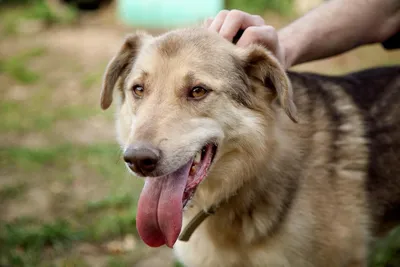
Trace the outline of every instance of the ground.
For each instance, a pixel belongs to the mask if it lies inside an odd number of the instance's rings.
[[[135,225],[136,202],[143,182],[129,175],[122,164],[120,149],[116,143],[113,122],[113,110],[101,111],[99,101],[102,74],[107,63],[119,47],[124,36],[133,29],[116,22],[111,8],[99,13],[82,16],[79,23],[46,23],[41,19],[26,16],[20,20],[21,9],[0,10],[0,220],[0,266],[150,266],[154,267],[177,266],[169,249],[149,249],[138,238]],[[300,66],[296,70],[316,71],[321,73],[336,74],[377,65],[388,65],[400,62],[400,51],[386,52],[378,44],[360,49],[332,59]],[[374,255],[375,266],[396,266],[386,263],[397,256],[395,249],[388,250],[389,245],[400,250],[399,230],[382,242]],[[279,27],[290,19],[266,13],[266,20]]]

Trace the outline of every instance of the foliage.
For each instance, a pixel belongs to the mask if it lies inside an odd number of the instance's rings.
[[[61,8],[50,7],[46,0],[35,0],[31,1],[23,0],[0,0],[0,31],[3,27],[3,32],[9,35],[16,33],[19,24],[27,20],[35,20],[41,22],[46,26],[50,26],[56,24],[71,24],[77,21],[78,17],[78,10],[73,6],[64,6]],[[4,6],[7,8],[2,8]]]
[[[40,225],[33,226],[28,223],[25,224],[16,222],[12,224],[7,223],[0,227],[0,266],[24,266],[35,265],[39,263],[41,253],[47,248],[64,248],[66,245],[79,238],[79,233],[72,231],[68,222],[63,220],[58,220],[52,223],[47,223]]]
[[[291,10],[292,10],[293,0],[227,0],[226,5],[228,9],[237,9],[245,11],[254,14],[258,14],[262,15],[266,10],[276,11],[277,12],[285,15],[290,14]]]
[[[8,74],[16,80],[26,84],[35,83],[41,77],[37,73],[28,68],[27,64],[34,58],[41,56],[45,53],[45,49],[41,47],[38,47],[22,53],[18,55],[10,57],[6,59],[0,60],[0,73],[3,72]]]

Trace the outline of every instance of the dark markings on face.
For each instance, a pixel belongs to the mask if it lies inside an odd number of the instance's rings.
[[[230,98],[239,104],[244,106],[250,108],[252,104],[251,97],[252,92],[251,90],[251,86],[249,78],[245,72],[243,68],[242,63],[237,57],[231,55],[231,61],[233,65],[233,73],[230,74],[230,80],[228,81],[231,85],[227,92]]]
[[[130,60],[127,65],[124,69],[119,79],[118,85],[117,87],[120,93],[121,99],[121,103],[123,103],[124,102],[126,98],[125,91],[125,86],[126,80],[132,69],[133,64],[133,60]]]

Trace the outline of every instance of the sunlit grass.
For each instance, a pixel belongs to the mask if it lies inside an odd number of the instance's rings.
[[[65,248],[66,246],[79,239],[79,233],[72,230],[68,222],[63,220],[58,220],[52,223],[47,223],[38,225],[15,223],[0,224],[0,264],[6,266],[34,266],[40,263],[42,252],[47,248],[53,247],[56,248]]]
[[[18,35],[18,28],[21,23],[27,20],[40,22],[44,24],[44,26],[48,26],[56,24],[70,24],[75,22],[78,17],[78,11],[72,6],[66,6],[61,10],[56,11],[49,7],[47,0],[35,0],[31,1],[0,1],[0,36],[3,35],[4,37]]]
[[[90,200],[68,210],[61,211],[53,221],[42,223],[39,214],[38,218],[22,219],[6,222],[0,220],[0,242],[1,246],[0,265],[15,266],[41,266],[60,251],[68,252],[71,246],[78,242],[101,242],[128,234],[136,234],[136,211],[137,197],[141,189],[142,181],[133,177],[127,173],[123,165],[118,163],[117,159],[119,155],[118,147],[114,144],[100,144],[92,146],[79,146],[71,144],[65,144],[52,147],[37,149],[31,149],[20,147],[9,147],[0,149],[0,168],[5,172],[11,171],[15,177],[35,173],[34,177],[39,178],[34,183],[42,183],[42,188],[46,188],[50,181],[57,181],[64,182],[63,173],[68,172],[78,163],[88,169],[87,174],[91,173],[100,185],[104,183],[108,185],[107,193],[97,201]],[[0,192],[2,199],[9,199],[25,193],[30,189],[28,184],[4,187]],[[65,196],[61,199],[65,202],[74,202],[73,196],[68,194],[73,183],[65,182]],[[78,257],[73,260],[78,262],[84,260]],[[53,254],[44,253],[51,250]],[[56,194],[54,200],[58,200]],[[69,177],[73,179],[80,177]]]
[[[69,105],[58,107],[52,107],[47,104],[50,96],[49,94],[45,95],[39,93],[32,97],[31,101],[21,103],[17,101],[0,101],[0,117],[2,121],[0,125],[0,132],[14,132],[16,133],[21,132],[43,130],[48,130],[57,122],[72,120],[85,120],[92,116],[97,114],[98,111],[93,107],[88,107],[73,105]]]
[[[0,73],[3,72],[15,79],[15,80],[25,84],[29,84],[36,83],[40,78],[40,74],[30,69],[28,66],[29,61],[34,58],[44,55],[46,53],[46,49],[42,47],[37,47],[23,53],[2,59],[0,57]]]
[[[0,202],[4,202],[3,203],[10,200],[16,199],[27,191],[27,187],[26,183],[22,183],[20,182],[18,183],[17,183],[9,185],[4,185],[4,186],[0,188]]]
[[[290,14],[292,11],[294,0],[237,0],[227,0],[226,3],[228,9],[237,9],[245,11],[254,14],[263,14],[264,10],[269,10],[277,12],[281,14],[286,15]]]

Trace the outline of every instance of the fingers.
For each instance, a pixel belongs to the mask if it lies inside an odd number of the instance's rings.
[[[260,26],[265,24],[263,18],[257,15],[251,15],[242,11],[238,10],[234,10],[230,11],[226,10],[221,10],[214,19],[207,19],[204,24],[205,27],[211,30],[218,32],[222,36],[230,41],[232,41],[233,38],[240,29],[245,29],[251,26]]]
[[[279,43],[277,32],[274,27],[265,24],[264,19],[257,15],[252,15],[239,10],[221,10],[214,19],[207,19],[203,25],[210,30],[217,32],[223,37],[232,42],[235,37],[240,30],[244,31],[238,41],[235,40],[236,45],[242,47],[246,47],[254,43],[260,44],[267,48],[281,61],[284,59],[284,52]]]
[[[244,32],[242,36],[237,43],[237,46],[244,47],[245,47],[253,43],[258,43],[262,44],[274,53],[276,53],[277,48],[278,44],[278,36],[276,30],[271,26],[263,25],[265,26],[251,26],[247,28]]]
[[[238,10],[231,10],[226,16],[224,22],[221,27],[219,31],[220,35],[227,39],[227,40],[232,41],[233,38],[240,29],[245,29],[251,26],[259,26],[264,25],[264,21],[260,16],[252,15],[246,13]]]
[[[211,24],[208,28],[211,30],[218,32],[219,32],[221,27],[225,20],[225,19],[229,12],[228,10],[221,10],[213,20]]]
[[[236,44],[238,46],[242,47],[246,47],[253,43],[257,43],[262,45],[272,52],[279,61],[284,65],[286,64],[285,59],[285,52],[283,46],[279,42],[278,34],[274,27],[266,25],[262,26],[252,26],[247,28],[244,32],[242,36]]]

